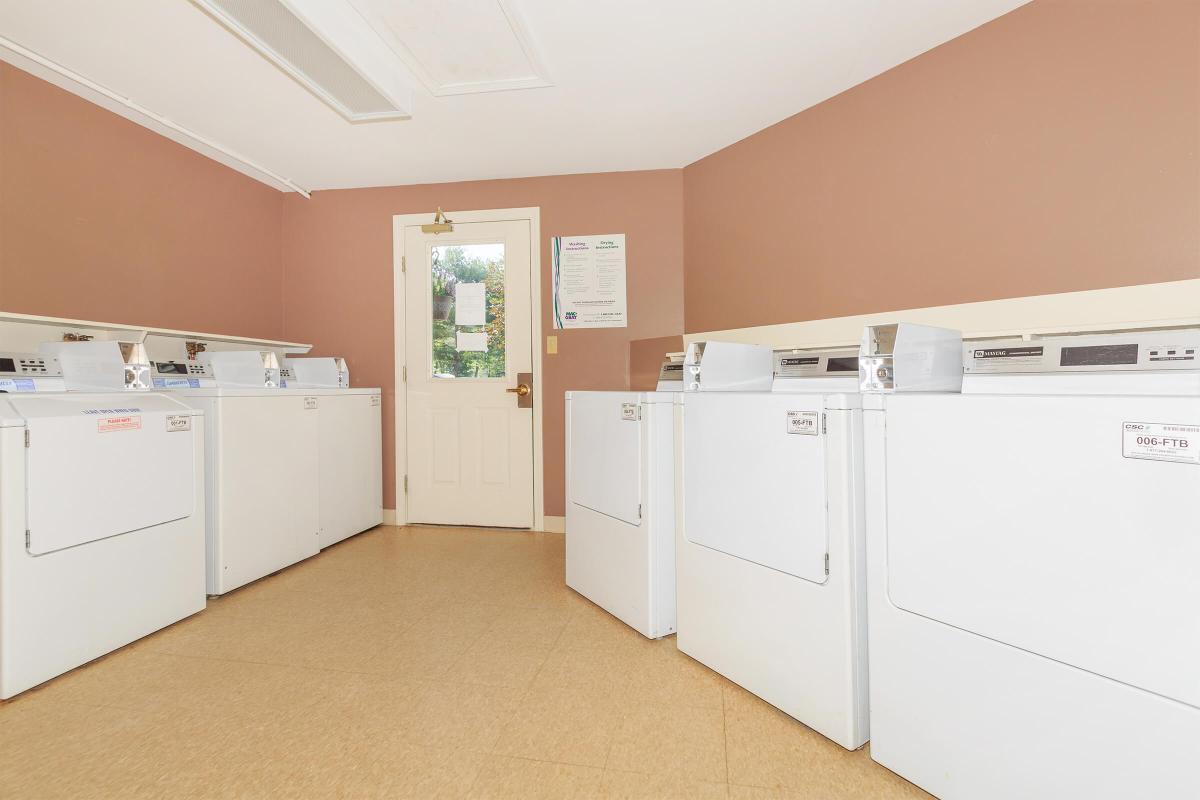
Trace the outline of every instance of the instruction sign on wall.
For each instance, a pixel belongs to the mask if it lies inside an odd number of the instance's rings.
[[[592,236],[558,237],[552,238],[554,325],[555,329],[627,327],[625,234]]]

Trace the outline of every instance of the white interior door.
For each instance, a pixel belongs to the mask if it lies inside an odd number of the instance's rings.
[[[409,522],[529,528],[534,522],[533,378],[530,223],[526,220],[455,223],[452,233],[424,234],[419,224],[404,228],[407,469],[407,505]]]

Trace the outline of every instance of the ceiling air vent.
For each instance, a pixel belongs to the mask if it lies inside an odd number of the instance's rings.
[[[404,118],[411,116],[412,84],[404,64],[355,9],[343,0],[192,0],[199,6],[352,122]]]

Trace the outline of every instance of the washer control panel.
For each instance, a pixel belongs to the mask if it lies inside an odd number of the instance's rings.
[[[0,375],[7,377],[21,377],[25,378],[44,377],[61,377],[62,372],[57,358],[50,356],[0,352]]]

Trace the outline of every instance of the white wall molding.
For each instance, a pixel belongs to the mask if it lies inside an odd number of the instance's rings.
[[[79,97],[129,120],[256,180],[282,191],[299,193],[307,198],[311,196],[309,190],[246,157],[147,108],[91,80],[86,77],[7,38],[0,36],[0,60],[49,82]]]
[[[566,529],[566,520],[565,516],[558,516],[546,515],[544,518],[544,523],[541,530],[548,533],[565,533]]]
[[[1145,328],[1200,326],[1200,279],[1189,280],[911,309],[771,325],[684,334],[685,342],[708,340],[766,344],[776,347],[801,347],[810,348],[858,345],[865,325],[902,321],[938,326],[959,330],[968,338],[993,338]]]

